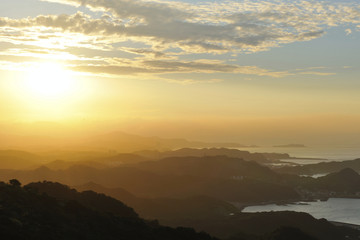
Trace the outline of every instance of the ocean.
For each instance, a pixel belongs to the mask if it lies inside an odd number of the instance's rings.
[[[286,160],[294,163],[305,164],[316,163],[326,161],[337,161],[352,160],[360,158],[360,145],[355,145],[353,146],[312,146],[292,148],[293,147],[263,147],[243,148],[239,148],[239,150],[245,150],[250,152],[287,153],[292,157],[300,158],[298,159],[294,159]],[[317,158],[310,160],[305,158]]]
[[[307,202],[299,202],[294,204],[280,205],[271,204],[267,205],[251,206],[245,208],[242,212],[255,212],[278,211],[284,211],[288,210],[290,211],[305,212],[310,214],[316,218],[324,218],[330,221],[334,221],[360,225],[360,199],[336,198],[331,198],[327,201]],[[307,164],[312,164],[321,162],[336,161],[352,160],[360,158],[360,146],[336,146],[332,147],[316,146],[308,146],[310,147],[296,148],[264,147],[241,149],[242,150],[246,150],[252,152],[265,152],[288,153],[291,157],[295,157],[299,159],[284,159],[283,161],[302,165]],[[306,158],[319,158],[317,159],[304,159]],[[312,177],[318,177],[323,175],[321,175]]]
[[[336,198],[331,198],[327,201],[307,202],[301,202],[293,204],[281,205],[270,204],[268,205],[250,206],[243,209],[243,212],[257,212],[280,211],[290,211],[305,212],[310,214],[316,218],[324,218],[330,221],[342,222],[347,223],[353,224],[360,225],[360,199]]]

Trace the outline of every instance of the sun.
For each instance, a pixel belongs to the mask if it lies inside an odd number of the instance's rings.
[[[54,99],[65,98],[72,94],[75,89],[75,80],[72,75],[70,71],[66,69],[59,64],[53,63],[42,63],[30,69],[26,74],[24,78],[24,87],[27,92],[36,98],[49,99]]]
[[[6,95],[12,100],[7,104],[13,113],[21,116],[22,121],[68,121],[74,119],[83,119],[87,112],[83,109],[88,109],[89,102],[93,102],[93,99],[98,96],[99,89],[98,80],[91,76],[79,72],[73,71],[61,62],[52,61],[50,62],[30,62],[25,64],[5,82],[3,84]]]
[[[88,95],[88,87],[85,87],[84,82],[79,74],[68,69],[60,63],[56,62],[38,62],[30,65],[22,71],[22,74],[11,84],[12,92],[15,98],[16,104],[14,105],[18,108],[28,121],[33,120],[55,120],[68,119],[74,116],[78,116],[81,112],[79,105]]]

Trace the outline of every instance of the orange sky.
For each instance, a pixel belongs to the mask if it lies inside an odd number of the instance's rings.
[[[224,4],[207,1],[115,1],[96,1],[64,0],[41,1],[37,0],[0,1],[0,2],[0,134],[33,134],[39,132],[46,134],[91,133],[119,130],[138,134],[188,138],[193,140],[226,141],[237,141],[245,144],[301,142],[317,142],[353,144],[360,142],[359,126],[360,112],[359,76],[360,72],[360,7],[357,1],[340,1],[330,0],[326,2],[292,1],[228,1]],[[60,126],[60,130],[42,125],[34,128],[33,122],[50,122]]]

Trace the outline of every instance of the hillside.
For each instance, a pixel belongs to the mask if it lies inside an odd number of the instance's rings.
[[[211,234],[220,238],[229,238],[233,240],[262,240],[264,235],[273,240],[292,240],[296,239],[303,240],[307,239],[328,240],[334,240],[359,239],[360,231],[344,227],[338,227],[323,219],[316,219],[309,214],[289,211],[284,211],[282,212],[245,213],[236,214],[225,218],[223,218],[212,220],[195,221],[181,224],[184,226],[193,226],[195,229],[207,231]],[[297,229],[292,235],[293,238],[287,238],[290,233],[286,234],[284,227],[288,228]],[[276,232],[286,238],[270,238],[276,236]],[[295,238],[303,235],[307,238]],[[180,223],[173,223],[176,225]]]
[[[305,184],[304,183],[304,187],[308,189],[320,191],[330,191],[338,193],[351,193],[353,194],[360,193],[360,176],[357,172],[350,168],[345,168],[338,172],[332,173],[325,176],[314,179]]]
[[[69,185],[75,186],[84,184],[90,182],[94,182],[106,187],[113,188],[122,188],[140,197],[149,198],[184,198],[201,195],[204,195],[227,201],[246,202],[256,202],[299,199],[298,194],[290,187],[285,185],[280,181],[281,177],[267,168],[259,165],[254,162],[247,162],[240,159],[233,159],[225,157],[215,157],[193,158],[185,158],[167,159],[168,161],[142,163],[125,166],[99,169],[86,166],[76,165],[64,170],[52,170],[46,167],[41,167],[30,171],[0,170],[0,179],[5,180],[16,178],[25,183],[45,180],[62,182]],[[151,163],[157,163],[152,166]]]
[[[260,165],[256,162],[243,160],[243,159],[221,155],[219,156],[207,156],[195,157],[191,156],[185,157],[171,157],[155,161],[142,162],[132,166],[138,169],[155,173],[160,174],[183,175],[223,178],[240,178],[245,177],[255,179],[271,181],[275,182],[280,180],[280,176],[272,171],[268,168]]]
[[[229,203],[206,196],[196,196],[185,198],[141,198],[137,197],[123,189],[119,188],[106,188],[98,184],[91,182],[84,185],[74,187],[80,191],[91,190],[99,193],[103,193],[107,195],[115,198],[134,208],[141,217],[148,219],[156,219],[162,222],[167,222],[176,219],[186,219],[193,218],[191,219],[204,218],[217,218],[241,211]]]
[[[290,167],[288,166],[277,169],[276,170],[277,172],[282,173],[288,173],[300,175],[304,175],[325,174],[339,171],[342,169],[347,168],[351,168],[356,171],[360,173],[360,159],[356,159],[354,160],[350,160],[338,162],[335,161],[331,162],[323,162],[315,164],[306,164],[308,165]]]
[[[208,218],[208,216],[199,214],[195,217],[191,214],[188,218],[174,219],[170,219],[165,223],[172,226],[183,226],[194,227],[200,231],[206,230],[208,232],[223,239],[230,237],[234,240],[251,240],[256,239],[266,240],[283,239],[281,237],[287,237],[292,236],[292,239],[304,239],[333,240],[358,239],[360,232],[356,230],[345,227],[338,227],[323,219],[317,220],[308,214],[292,212],[273,212],[269,213],[236,213],[213,218]],[[93,214],[99,213],[101,217],[96,216],[96,221],[105,218],[112,218],[114,222],[106,228],[107,232],[107,236],[113,233],[112,226],[119,222],[123,224],[117,231],[126,231],[126,235],[127,239],[184,239],[212,239],[204,233],[198,234],[190,229],[178,228],[174,229],[162,227],[154,222],[145,221],[137,217],[132,210],[120,202],[104,195],[86,191],[81,193],[59,183],[43,182],[41,183],[33,183],[26,186],[23,191],[45,198],[49,195],[56,198],[56,202],[61,202],[60,206],[75,203],[78,209],[80,205],[84,215],[90,209]],[[178,208],[175,202],[168,202],[168,207]],[[78,216],[79,212],[72,210],[71,214]],[[20,187],[6,185],[19,191]],[[102,231],[96,228],[89,231]],[[26,200],[27,196],[18,196]],[[137,228],[137,235],[132,235]],[[101,239],[112,239],[108,238],[102,236]],[[181,207],[176,211],[182,211]],[[103,227],[106,223],[97,227]],[[46,195],[36,193],[46,193]],[[148,234],[145,238],[143,234]],[[186,203],[191,204],[192,201]],[[122,221],[126,221],[125,225]]]
[[[39,183],[26,186],[22,188],[15,182],[11,185],[2,182],[0,185],[0,202],[1,206],[0,213],[0,239],[33,240],[51,239],[56,240],[70,239],[109,240],[121,239],[125,240],[132,239],[136,240],[165,239],[186,240],[190,239],[203,240],[209,240],[214,239],[205,233],[196,233],[194,230],[186,228],[176,228],[163,227],[154,222],[149,222],[137,217],[136,213],[131,209],[114,199],[91,192],[79,193],[59,184],[45,183],[45,188],[41,190],[51,191],[55,194],[56,190],[60,190],[62,194],[58,194],[59,198],[51,197],[47,195],[37,193],[37,189],[41,188],[44,183]],[[110,202],[115,203],[117,211],[113,212],[102,208]]]

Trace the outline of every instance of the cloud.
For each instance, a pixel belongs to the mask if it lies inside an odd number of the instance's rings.
[[[49,0],[47,1],[86,7],[97,14],[90,15],[80,12],[70,15],[41,15],[36,17],[15,19],[0,17],[0,42],[36,47],[28,56],[40,56],[42,51],[62,52],[67,56],[72,68],[76,70],[110,74],[153,74],[175,72],[217,72],[279,77],[291,75],[289,72],[264,69],[256,66],[243,66],[221,62],[206,62],[203,55],[251,53],[270,50],[272,48],[299,41],[309,41],[323,36],[329,28],[336,26],[360,26],[360,6],[355,3],[331,3],[308,1],[234,1],[206,2],[202,1],[191,3],[148,0]],[[306,71],[301,74],[325,75],[329,73]],[[94,61],[101,61],[102,65],[94,63],[87,66],[92,57]],[[347,34],[351,34],[351,28],[345,30]],[[10,55],[8,51],[1,53]],[[125,62],[132,60],[132,64]],[[122,63],[117,62],[122,58]]]
[[[233,51],[237,52],[248,51],[253,52],[266,50],[284,43],[299,41],[306,41],[320,37],[325,33],[326,26],[338,25],[344,23],[359,23],[359,7],[352,9],[341,5],[334,9],[324,3],[318,3],[314,5],[304,1],[296,1],[292,4],[267,2],[249,2],[239,3],[232,1],[228,1],[224,4],[215,3],[198,5],[194,4],[191,6],[193,10],[184,9],[183,4],[133,0],[119,0],[115,1],[107,0],[98,1],[94,0],[61,0],[57,2],[86,6],[93,10],[100,10],[106,13],[105,17],[94,19],[87,15],[79,13],[73,15],[41,16],[31,19],[12,20],[4,18],[0,19],[0,26],[22,27],[27,26],[41,26],[61,29],[65,31],[94,35],[115,35],[132,38],[137,41],[142,41],[157,46],[161,45],[165,48],[177,47],[189,53],[210,52],[214,53]]]
[[[307,75],[322,76],[327,76],[336,75],[336,73],[332,72],[327,72],[325,71],[329,69],[328,68],[323,66],[315,66],[313,67],[309,67],[301,69],[296,69],[293,71],[289,71],[295,74]],[[323,71],[318,71],[318,70],[322,70]]]
[[[135,54],[144,56],[147,58],[157,58],[155,59],[164,58],[171,58],[171,56],[170,56],[165,53],[160,51],[156,51],[151,49],[137,48],[127,48],[123,47],[125,48],[120,48],[120,50]]]
[[[326,76],[336,75],[336,73],[326,72],[320,72],[312,71],[309,71],[305,72],[299,72],[299,74],[310,75]]]
[[[74,66],[72,70],[84,72],[90,72],[96,74],[122,75],[145,74],[151,73],[153,74],[176,73],[239,73],[249,75],[254,75],[276,77],[283,77],[291,74],[287,72],[280,72],[272,71],[254,66],[244,66],[225,64],[218,61],[178,61],[156,60],[145,60],[143,61],[133,61],[128,63],[124,62],[118,62],[118,64],[108,65],[84,65]]]
[[[203,79],[185,78],[180,79],[166,78],[159,78],[159,80],[166,81],[166,82],[175,83],[183,85],[197,84],[199,83],[203,84],[205,83],[210,84],[214,84],[219,83],[225,81],[222,79]]]

